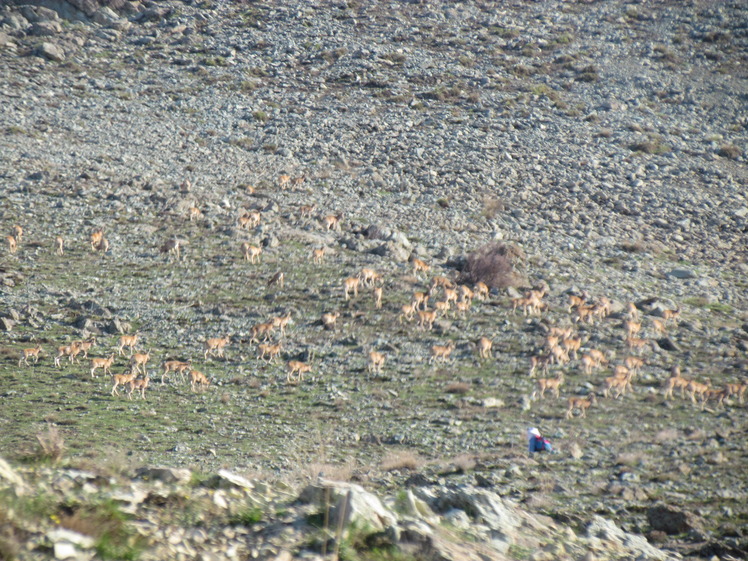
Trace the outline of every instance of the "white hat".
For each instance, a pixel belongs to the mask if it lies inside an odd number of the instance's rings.
[[[538,429],[533,427],[532,428],[528,428],[527,431],[528,439],[532,438],[533,436],[538,437],[542,436],[541,435]]]

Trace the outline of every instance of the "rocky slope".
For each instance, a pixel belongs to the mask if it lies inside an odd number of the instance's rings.
[[[744,403],[736,396],[701,407],[687,399],[663,400],[661,388],[674,365],[689,379],[720,387],[745,381],[748,343],[746,263],[746,9],[742,3],[547,2],[543,3],[449,2],[108,2],[50,0],[33,5],[6,1],[0,13],[0,191],[2,232],[23,226],[17,252],[1,255],[2,301],[3,447],[22,461],[50,423],[63,431],[70,458],[99,463],[114,449],[133,455],[129,461],[213,471],[223,467],[298,483],[326,471],[388,493],[480,484],[557,520],[590,522],[591,512],[688,556],[737,555],[745,551]],[[456,280],[468,254],[493,241],[521,247],[528,287],[494,287],[488,301],[474,301],[468,313],[439,318],[433,332],[399,320],[400,309],[437,274]],[[57,347],[96,334],[92,357],[107,357],[122,334],[139,332],[141,352],[152,351],[152,382],[165,359],[191,360],[212,382],[200,394],[176,376],[150,389],[146,402],[110,396],[111,382],[90,377],[86,363],[53,365]],[[603,349],[610,366],[586,375],[578,358],[552,370],[566,375],[560,399],[531,400],[536,380],[527,376],[531,357],[541,354],[549,326],[572,326],[587,350]],[[628,353],[622,329],[627,302],[636,302],[642,317],[646,364],[630,395],[600,400],[586,418],[565,419],[566,398],[597,392]],[[252,326],[290,312],[294,318],[278,361],[262,361]],[[368,288],[351,301],[343,298],[342,281],[364,267],[384,273],[384,307],[374,309]],[[586,291],[592,302],[612,298],[614,314],[593,325],[573,322],[566,297]],[[556,443],[559,453],[538,464],[524,454],[524,430],[538,424]],[[510,299],[541,283],[549,288],[543,317],[513,314]],[[703,519],[694,526],[658,529],[647,514],[659,502]],[[301,384],[286,385],[286,360],[312,363],[312,375]],[[206,338],[231,336],[225,360],[203,355]],[[477,360],[474,346],[481,335],[493,338],[495,361]],[[430,348],[453,340],[451,362],[430,364]],[[44,351],[37,367],[19,363],[20,352],[40,342]],[[388,355],[382,374],[366,372],[370,349]],[[91,251],[88,237],[98,227],[105,231],[109,251]],[[659,334],[653,320],[677,308],[682,318]],[[242,261],[241,243],[263,247],[259,265]],[[244,230],[237,219],[247,210],[260,211],[260,224]],[[179,259],[159,251],[170,238],[183,242]],[[408,261],[417,256],[432,266],[428,275],[415,275]],[[338,330],[323,329],[321,314],[339,311]],[[341,215],[341,230],[325,229],[327,215]],[[287,189],[278,184],[284,174],[304,180]],[[326,247],[323,264],[311,263],[311,250]],[[128,356],[116,356],[114,373],[125,372]],[[65,255],[54,255],[55,236],[64,238]],[[267,283],[277,271],[286,274],[285,286]]]

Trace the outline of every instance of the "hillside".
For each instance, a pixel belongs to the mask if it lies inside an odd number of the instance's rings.
[[[297,492],[316,478],[355,482],[383,497],[409,490],[443,518],[449,511],[438,498],[461,489],[485,489],[520,506],[523,513],[579,530],[599,516],[677,556],[739,558],[746,553],[746,405],[748,333],[748,201],[746,83],[748,11],[742,2],[315,2],[95,2],[46,0],[41,7],[6,1],[0,13],[0,223],[5,245],[0,256],[1,455],[24,473],[57,458],[57,469],[77,469],[131,480],[139,467],[189,468],[193,485],[222,469]],[[134,352],[145,355],[150,383],[143,393],[113,392],[113,379],[90,360],[112,358],[111,375],[127,374],[131,358],[120,337],[135,334]],[[541,457],[526,453],[525,430],[533,425],[551,439],[558,453]],[[674,527],[657,524],[658,507],[680,512],[688,522]],[[644,360],[623,386],[611,380],[631,356]],[[500,555],[529,559],[538,541],[528,542]],[[321,555],[319,545],[296,542],[289,555]],[[594,395],[598,399],[584,414],[567,400]],[[292,360],[311,367],[302,380],[288,377]],[[65,451],[38,449],[51,433]],[[403,310],[419,293],[430,298],[420,309]],[[491,548],[490,532],[478,529],[471,538]],[[188,363],[162,380],[164,362]],[[192,370],[205,374],[206,385],[190,385]],[[381,368],[370,366],[371,351],[385,355]],[[382,279],[353,281],[369,268]],[[493,342],[487,355],[478,353],[482,336]],[[594,559],[633,554],[590,551]],[[581,559],[583,547],[556,554]],[[467,528],[482,521],[469,507]],[[479,285],[488,284],[488,296],[470,295]],[[669,400],[664,389],[685,380]],[[554,342],[552,328],[571,329]],[[94,340],[86,352],[71,343]],[[551,388],[540,398],[539,378]]]

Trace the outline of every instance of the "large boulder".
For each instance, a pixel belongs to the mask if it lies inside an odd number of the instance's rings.
[[[650,508],[647,512],[647,518],[652,530],[665,532],[670,535],[688,532],[695,530],[701,530],[702,526],[700,519],[695,515],[686,511],[665,504],[661,504]]]
[[[354,524],[359,528],[367,528],[373,533],[396,527],[397,521],[397,516],[383,505],[379,498],[358,485],[350,483],[322,480],[303,489],[298,499],[302,504],[313,504],[323,509],[327,506],[331,506],[329,517],[331,527],[337,527],[341,525],[346,528]]]

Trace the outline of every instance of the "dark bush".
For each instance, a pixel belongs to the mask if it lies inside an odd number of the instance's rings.
[[[511,286],[521,286],[527,283],[525,272],[525,254],[518,246],[492,243],[484,246],[469,255],[462,271],[462,281],[471,283],[483,282],[491,288],[505,288]]]

